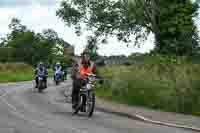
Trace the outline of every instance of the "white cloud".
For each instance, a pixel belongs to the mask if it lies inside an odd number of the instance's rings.
[[[13,7],[22,6],[37,5],[52,5],[57,4],[55,3],[59,1],[57,0],[1,0],[0,3],[0,7]]]
[[[116,38],[111,38],[107,41],[109,41],[109,44],[101,44],[100,47],[99,52],[103,55],[107,56],[112,55],[125,55],[127,56],[131,54],[132,53],[139,52],[143,53],[148,52],[152,49],[154,48],[153,42],[154,43],[153,35],[151,35],[147,38],[149,39],[145,41],[144,44],[141,45],[139,49],[137,46],[134,46],[130,44],[128,47],[127,44],[126,44],[122,42],[118,42]]]
[[[3,34],[7,33],[9,30],[8,29],[8,25],[10,22],[11,18],[15,17],[17,15],[15,11],[16,10],[10,10],[10,8],[0,8],[0,17],[1,15],[0,20],[0,27],[1,31],[0,32]]]

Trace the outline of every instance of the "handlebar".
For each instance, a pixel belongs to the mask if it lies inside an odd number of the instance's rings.
[[[91,77],[96,77],[96,75],[91,73],[86,73],[86,76]]]
[[[104,79],[96,75],[91,73],[88,73],[86,74],[87,78],[86,76],[87,80],[89,77],[89,80],[95,81],[99,81],[100,84],[103,84],[104,80]],[[91,80],[91,78],[92,78],[92,79]],[[93,78],[94,78],[94,79],[93,80]]]

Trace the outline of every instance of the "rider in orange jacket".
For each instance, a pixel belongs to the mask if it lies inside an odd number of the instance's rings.
[[[79,92],[82,85],[84,85],[84,78],[86,74],[93,73],[95,69],[95,65],[94,64],[90,59],[89,55],[87,53],[83,53],[80,60],[78,60],[77,64],[78,64],[77,66],[78,68],[73,80],[72,101],[72,107],[75,108],[76,108],[77,104],[78,104]]]

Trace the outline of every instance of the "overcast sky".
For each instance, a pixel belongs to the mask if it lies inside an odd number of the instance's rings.
[[[23,24],[28,26],[28,28],[32,29],[37,32],[41,32],[43,29],[47,28],[51,28],[58,32],[59,36],[71,44],[75,46],[75,50],[76,54],[80,54],[84,48],[86,44],[86,36],[77,37],[74,33],[73,29],[66,26],[64,24],[56,15],[56,10],[58,9],[60,0],[0,0],[0,36],[3,36],[9,32],[8,25],[13,17],[17,17],[21,20]],[[114,38],[110,38],[108,44],[104,44],[99,46],[99,48],[100,48],[98,52],[102,55],[122,55],[120,54],[128,55],[134,52],[147,52],[151,49],[153,48],[153,36],[150,36],[149,38],[141,48],[139,48],[132,46],[127,47],[126,44],[120,42],[120,43]]]

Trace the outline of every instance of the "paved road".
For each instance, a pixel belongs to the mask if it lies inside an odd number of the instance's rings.
[[[25,82],[9,84],[1,84],[0,87],[0,133],[196,133],[192,131],[162,126],[159,126],[141,122],[118,116],[97,111],[95,112],[94,116],[90,119],[83,115],[76,116],[72,116],[71,111],[71,105],[64,102],[64,97],[61,93],[66,87],[70,83],[62,83],[59,87],[55,87],[52,82],[49,84],[49,88],[42,94],[39,94],[33,90],[33,82],[29,81],[30,82]]]

